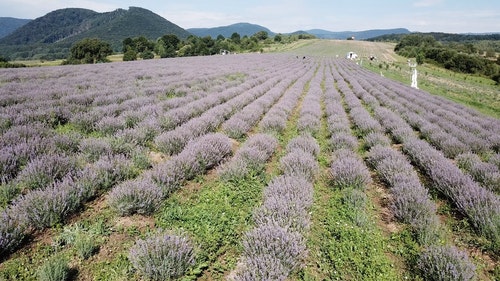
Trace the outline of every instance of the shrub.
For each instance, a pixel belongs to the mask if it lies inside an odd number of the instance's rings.
[[[79,149],[82,154],[88,161],[92,162],[96,161],[103,156],[112,154],[112,150],[111,145],[108,139],[102,138],[87,138],[80,141]]]
[[[312,155],[300,150],[296,150],[289,153],[280,159],[280,168],[286,176],[287,175],[301,177],[305,179],[310,182],[313,182],[319,170],[319,167],[317,162]]]
[[[151,214],[158,208],[162,200],[162,190],[159,186],[155,184],[148,178],[126,181],[113,188],[108,197],[108,204],[122,216],[131,215],[135,213],[142,214]]]
[[[305,231],[308,227],[310,222],[309,217],[309,209],[312,204],[313,200],[312,196],[313,192],[312,184],[303,178],[294,176],[283,175],[272,180],[264,190],[264,198],[262,206],[255,211],[253,217],[257,225],[273,222],[285,228],[300,232]]]
[[[424,280],[449,281],[459,281],[474,280],[476,276],[474,264],[469,260],[466,253],[458,250],[457,248],[450,246],[431,246],[422,253],[418,261],[418,267]]]
[[[77,184],[83,201],[87,201],[108,190],[117,183],[135,177],[137,172],[132,162],[123,155],[106,155],[102,157],[92,165],[88,166],[79,173],[77,179]]]
[[[165,196],[167,196],[171,193],[179,188],[183,183],[186,179],[184,168],[184,162],[177,158],[173,158],[165,162],[154,166],[149,175],[153,181],[161,187]]]
[[[390,139],[384,134],[381,132],[372,132],[370,133],[364,137],[364,145],[367,150],[377,145],[385,146],[389,146],[391,143]]]
[[[128,257],[134,268],[144,277],[151,280],[168,280],[180,277],[195,263],[195,256],[194,249],[190,240],[186,235],[177,235],[165,233],[158,233],[144,240],[140,238],[130,249]]]
[[[93,255],[98,249],[95,239],[92,235],[80,233],[75,237],[74,244],[75,248],[77,252],[77,255],[82,259],[87,259]]]
[[[331,185],[340,188],[345,188],[349,187],[357,189],[364,189],[366,185],[371,183],[371,177],[369,171],[363,162],[354,152],[347,150],[342,149],[333,154],[335,158],[332,162],[330,167]]]
[[[34,190],[16,199],[13,203],[27,221],[27,225],[40,229],[53,226],[58,223],[62,222],[69,214],[75,211],[80,205],[82,203],[79,190],[75,185],[71,178],[66,178],[61,181],[56,182],[44,189],[40,189]]]
[[[43,281],[63,281],[68,279],[70,270],[69,265],[67,259],[61,256],[62,255],[58,255],[51,258],[38,268],[37,273],[38,280]]]
[[[75,172],[77,166],[76,161],[69,157],[55,154],[57,155],[44,155],[32,160],[18,176],[17,181],[21,184],[23,188],[34,189],[42,188],[57,180],[61,179],[68,174]]]
[[[286,149],[288,153],[289,153],[296,150],[301,150],[314,156],[314,157],[318,157],[320,150],[319,144],[317,142],[312,136],[305,134],[307,135],[302,135],[292,139],[287,145]]]
[[[356,150],[358,146],[358,139],[349,133],[338,133],[332,135],[330,140],[329,141],[329,146],[332,151],[336,151],[342,149],[346,149],[354,151]]]
[[[305,241],[301,234],[284,228],[272,223],[260,225],[246,233],[243,239],[243,253],[244,261],[246,266],[243,271],[238,273],[239,278],[235,280],[243,280],[242,277],[246,275],[252,276],[256,278],[255,280],[261,280],[267,276],[272,276],[277,279],[271,280],[284,280],[292,271],[300,266],[303,259],[307,253]]]
[[[25,212],[20,212],[19,208],[15,206],[11,206],[1,211],[0,212],[0,256],[4,256],[6,255],[18,247],[22,242],[25,236],[25,232],[27,227],[26,222],[26,218],[21,216],[23,216]]]

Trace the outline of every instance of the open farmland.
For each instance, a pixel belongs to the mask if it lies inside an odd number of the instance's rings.
[[[165,280],[178,278],[192,280],[499,280],[500,232],[500,121],[453,102],[384,78],[346,59],[310,50],[306,54],[253,54],[165,59],[92,65],[0,70],[0,280],[50,280],[50,274],[59,274],[69,280]]]

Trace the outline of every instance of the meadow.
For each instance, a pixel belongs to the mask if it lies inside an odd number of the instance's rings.
[[[91,65],[38,67],[22,69],[0,69],[0,280],[420,280],[500,280],[500,131],[498,88],[479,78],[448,80],[449,74],[425,65],[421,91],[408,86],[402,60],[392,52],[392,44],[384,43],[307,40],[292,46],[273,47],[262,54],[247,54],[161,59]],[[352,49],[365,58],[375,53],[378,62],[346,60],[344,55]],[[484,93],[480,99],[469,92]]]

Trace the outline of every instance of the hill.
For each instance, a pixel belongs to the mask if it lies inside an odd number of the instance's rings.
[[[453,33],[431,32],[422,33],[420,32],[415,32],[413,33],[424,35],[428,35],[434,37],[437,41],[444,42],[465,42],[487,40],[500,40],[500,33],[486,34],[459,34]],[[381,42],[386,41],[397,42],[401,40],[401,37],[406,34],[385,34],[375,37],[369,38],[369,41],[379,41]]]
[[[181,38],[186,38],[190,33],[160,16],[146,9],[131,6],[128,10],[118,9],[112,12],[100,13],[91,10],[76,8],[61,9],[49,13],[28,23],[9,35],[0,40],[1,55],[16,59],[40,58],[51,59],[66,57],[72,44],[84,38],[98,38],[111,44],[114,51],[121,50],[123,38],[143,36],[154,40],[166,34],[174,34]]]
[[[398,28],[394,29],[379,29],[360,31],[345,31],[335,32],[319,29],[306,30],[307,33],[314,35],[321,39],[344,39],[353,37],[359,40],[363,40],[383,35],[392,34],[408,34],[411,32],[407,29],[403,28]]]
[[[31,21],[30,19],[23,19],[8,17],[0,17],[0,38],[2,38],[14,32],[15,30]]]
[[[265,27],[259,25],[248,23],[237,23],[230,25],[226,26],[222,26],[210,28],[193,28],[187,29],[187,31],[197,36],[202,37],[209,36],[215,38],[220,35],[224,36],[225,38],[229,38],[233,33],[237,33],[241,36],[250,36],[260,31],[266,31],[270,36],[274,36],[275,33]]]

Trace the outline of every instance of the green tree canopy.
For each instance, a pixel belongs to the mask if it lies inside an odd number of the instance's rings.
[[[99,39],[95,38],[86,38],[77,42],[71,47],[70,52],[70,57],[69,59],[71,63],[90,63],[107,62],[107,56],[112,54],[112,50],[110,44]]]

